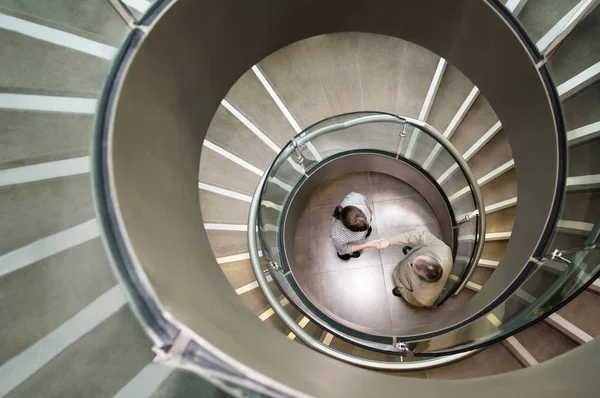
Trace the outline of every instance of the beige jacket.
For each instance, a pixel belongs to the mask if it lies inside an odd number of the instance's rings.
[[[427,231],[423,230],[417,230],[398,235],[388,239],[390,245],[406,246],[410,246],[414,249],[398,264],[393,273],[394,281],[404,299],[413,306],[422,307],[432,306],[441,293],[453,267],[452,251],[446,244]],[[437,259],[443,268],[443,275],[436,283],[428,283],[421,280],[412,268],[412,263],[415,258],[424,255]]]

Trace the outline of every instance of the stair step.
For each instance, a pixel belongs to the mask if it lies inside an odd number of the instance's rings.
[[[519,369],[523,367],[519,361],[513,357],[509,351],[504,348],[502,344],[495,344],[490,347],[470,357],[455,363],[442,367],[426,370],[427,379],[458,379],[471,378],[495,375]]]
[[[88,333],[61,352],[43,367],[20,384],[12,391],[11,396],[16,397],[28,397],[35,396],[42,390],[46,396],[88,396],[90,391],[107,396],[111,396],[116,393],[143,368],[151,361],[154,355],[150,348],[152,344],[127,306],[123,307]],[[57,379],[62,381],[56,384]]]
[[[88,155],[89,151],[91,134],[85,134],[92,131],[93,118],[91,115],[54,113],[18,110],[0,109],[0,119],[3,123],[2,144],[0,148],[0,168],[10,168]]]
[[[0,188],[0,212],[3,226],[0,238],[0,254],[17,249],[37,240],[87,221],[94,218],[94,213],[89,174],[71,177],[59,178]]]
[[[2,3],[2,13],[57,30],[75,35],[91,40],[113,46],[118,47],[130,30],[108,2],[73,3],[57,5],[40,4],[35,1],[12,1]]]
[[[199,181],[209,185],[218,186],[248,195],[253,196],[263,171],[257,169],[260,175],[241,166],[235,162],[210,149],[205,146],[202,151],[200,162]]]
[[[550,72],[555,83],[561,93],[560,86],[586,69],[600,61],[600,54],[590,49],[597,49],[596,30],[600,23],[600,10],[596,8],[576,26],[550,60]]]
[[[0,345],[0,365],[55,329],[103,293],[114,286],[116,282],[102,244],[101,240],[98,238],[34,263],[26,267],[0,278],[0,323],[11,327],[0,329],[0,341],[8,343]],[[63,288],[68,281],[69,289]]]
[[[516,207],[513,206],[487,215],[486,218],[486,235],[493,233],[512,231],[515,219],[516,213]]]
[[[247,224],[249,207],[249,202],[242,201],[202,189],[199,189],[199,197],[203,221],[209,223]]]
[[[598,315],[598,310],[600,307],[600,296],[589,291],[584,291],[570,302],[558,311],[558,314],[581,329],[594,337],[600,336],[600,318]]]
[[[577,345],[557,332],[545,323],[538,323],[514,335],[516,338],[535,359],[540,362],[553,358],[564,353],[577,346]]]
[[[260,132],[266,136],[276,145],[280,148],[286,145],[288,141],[292,139],[295,134],[294,130],[267,91],[253,70],[249,70],[234,84],[226,96],[226,100],[249,120]]]
[[[528,35],[534,43],[538,42],[554,26],[558,23],[560,19],[570,11],[579,1],[577,0],[569,0],[558,2],[551,7],[547,7],[543,1],[527,1],[524,6],[518,17],[519,22],[523,25]]]
[[[218,108],[212,120],[205,138],[214,144],[222,148],[261,170],[266,170],[269,166],[275,156],[275,152],[262,141],[228,110],[222,104]]]
[[[479,267],[477,267],[471,277],[470,280],[472,282],[482,286],[486,283],[493,273],[494,269]]]
[[[451,138],[451,142],[458,151],[462,154],[468,151],[470,147],[496,123],[498,119],[490,104],[481,93],[477,98]]]
[[[2,85],[5,92],[15,92],[25,94],[53,95],[95,98],[100,90],[110,65],[109,61],[115,54],[106,55],[107,58],[99,57],[11,31],[0,29],[0,38],[3,44],[0,50],[0,58],[12,60],[3,65]],[[0,14],[0,28],[4,26],[3,22],[6,17]],[[44,69],[44,73],[39,73],[40,69]]]

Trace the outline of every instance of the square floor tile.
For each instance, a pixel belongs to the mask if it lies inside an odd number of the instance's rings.
[[[417,226],[427,224],[434,224],[438,222],[432,209],[421,196],[410,196],[405,198],[389,201],[375,203],[375,207],[376,221],[377,225],[380,230],[386,229],[399,228],[407,226]]]
[[[311,229],[313,238],[318,239],[329,239],[330,232],[333,219],[334,206],[322,206],[311,209]]]
[[[294,273],[312,274],[320,272],[320,271],[317,253],[316,242],[311,238],[304,238],[296,237],[294,240],[294,257],[295,263],[290,265]]]
[[[377,265],[381,265],[381,257],[379,253],[376,249],[367,249],[363,250],[360,257],[345,261],[338,258],[336,250],[332,243],[330,238],[317,240],[316,243],[316,258],[321,272],[323,272],[359,268]]]
[[[339,205],[350,192],[357,192],[363,194],[372,202],[371,187],[369,177],[369,173],[352,173],[341,176],[333,180],[327,182],[322,185],[311,195],[310,202],[311,209],[324,206],[330,206],[332,213],[335,206]]]
[[[371,172],[371,186],[373,198],[373,202],[393,200],[405,197],[420,194],[415,189],[405,182],[399,179],[386,174]]]
[[[321,280],[324,306],[342,319],[374,330],[389,330],[390,324],[389,312],[385,295],[385,287],[381,266],[374,266],[356,269],[351,269],[322,273]]]
[[[304,238],[308,238],[312,237],[312,230],[311,213],[307,211],[307,212],[300,213],[300,215],[296,223],[295,233],[294,237]]]
[[[321,284],[321,274],[317,273],[316,274],[312,274],[294,273],[294,277],[301,288],[310,300],[315,304],[322,305],[323,299]]]

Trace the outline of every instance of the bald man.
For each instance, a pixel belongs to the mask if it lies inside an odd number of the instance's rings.
[[[378,250],[390,246],[403,246],[403,252],[406,256],[396,267],[393,272],[393,277],[396,287],[392,290],[395,296],[402,297],[410,304],[417,307],[431,307],[440,295],[451,272],[453,265],[452,251],[447,245],[426,230],[416,230],[378,241]]]

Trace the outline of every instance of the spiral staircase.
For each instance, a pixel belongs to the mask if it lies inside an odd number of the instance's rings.
[[[67,0],[45,4],[33,1],[0,1],[0,27],[2,60],[0,190],[3,238],[0,259],[0,397],[95,396],[137,397],[210,396],[338,396],[336,388],[343,383],[359,397],[372,390],[351,380],[329,375],[330,389],[304,389],[280,379],[277,393],[259,370],[245,369],[265,389],[242,383],[236,375],[226,375],[221,363],[210,363],[198,377],[193,366],[171,367],[175,353],[157,345],[158,332],[139,326],[140,310],[127,307],[127,298],[136,303],[131,291],[122,291],[115,277],[97,223],[97,210],[90,180],[90,163],[102,144],[94,136],[105,116],[100,99],[108,97],[114,81],[122,77],[112,62],[134,54],[150,65],[153,58],[132,46],[157,33],[151,29],[156,22],[175,18],[178,2]],[[512,233],[523,188],[517,192],[518,168],[501,115],[457,66],[419,45],[393,36],[341,31],[275,44],[278,49],[243,73],[218,104],[198,102],[198,115],[216,107],[202,144],[198,175],[198,191],[202,220],[213,256],[238,298],[263,323],[299,344],[306,345],[275,312],[254,275],[248,244],[248,219],[253,196],[262,176],[283,147],[299,133],[316,122],[338,114],[368,110],[406,116],[426,122],[445,135],[467,162],[483,194],[487,224],[483,253],[464,290],[451,299],[459,307],[477,296],[500,267]],[[566,130],[566,189],[552,247],[563,249],[581,247],[598,233],[600,166],[600,120],[600,44],[600,12],[594,1],[509,0],[502,5],[490,2],[509,11],[541,54],[547,54],[551,80],[559,97]],[[531,367],[529,376],[565,361],[582,361],[587,351],[590,369],[598,364],[595,338],[600,334],[600,283],[595,281],[562,308],[524,330],[450,365],[409,372],[381,372],[391,376],[424,379],[469,379],[475,385],[435,384],[470,397],[490,385],[506,383],[492,376]],[[301,313],[271,281],[270,286],[286,313],[312,338],[337,351],[368,360],[395,363],[406,358],[366,349],[338,337]],[[133,107],[111,114],[133,130],[142,118]],[[269,14],[270,4],[262,1],[249,15],[244,26],[268,36],[268,28],[250,26],[255,13]],[[221,7],[204,5],[218,23],[224,24],[233,1]],[[529,396],[538,396],[567,391],[568,383],[548,380],[548,387]],[[214,74],[233,74],[228,67],[190,55]],[[593,379],[573,392],[577,396],[595,396],[600,383]],[[163,201],[148,191],[132,189],[139,203]],[[160,181],[179,178],[166,167],[148,178]],[[192,89],[157,112],[194,100]],[[442,185],[453,170],[431,169],[431,175]],[[415,145],[410,156],[426,160],[432,154]],[[497,79],[509,79],[500,72],[512,70],[512,59],[498,69]],[[173,73],[166,62],[154,66],[168,78]],[[304,359],[302,351],[290,351],[289,362]],[[153,82],[139,78],[133,87],[151,86]],[[180,119],[181,125],[193,125],[194,115]],[[176,30],[161,33],[166,40],[176,38]],[[598,261],[597,252],[586,253],[588,262]],[[298,381],[309,377],[296,367]],[[136,145],[124,138],[113,145]],[[471,23],[476,16],[465,13],[465,23]],[[161,206],[178,206],[177,197],[173,203],[161,202]],[[190,164],[199,160],[183,157],[180,161]],[[144,211],[125,217],[144,218]],[[177,309],[165,308],[175,319]],[[234,306],[225,296],[222,304]]]

